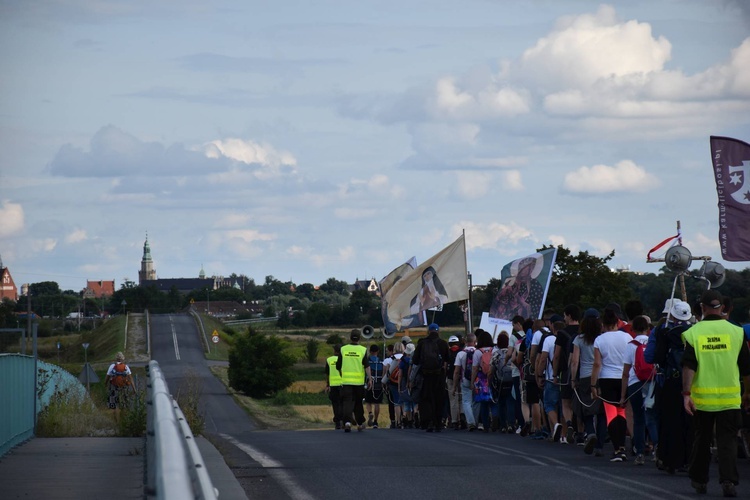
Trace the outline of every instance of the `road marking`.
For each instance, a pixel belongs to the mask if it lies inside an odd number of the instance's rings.
[[[531,457],[522,452],[511,449],[506,449],[509,451],[503,451],[500,447],[471,443],[465,441],[455,440],[450,438],[445,440],[455,443],[488,451],[498,454],[507,456],[510,455],[516,456],[535,464],[545,466],[549,464]]]
[[[172,321],[172,316],[170,315],[169,317],[172,334],[173,342],[175,351],[175,355],[177,360],[180,360],[180,356],[177,337],[175,327]]]
[[[219,435],[240,449],[266,469],[268,469],[268,473],[278,481],[281,486],[292,499],[297,500],[315,500],[315,497],[303,489],[286,470],[283,469],[283,465],[268,455],[257,449],[238,440],[227,434],[220,433]]]
[[[634,480],[632,480],[616,475],[605,472],[600,469],[589,467],[583,467],[579,469],[566,468],[566,471],[579,475],[587,479],[602,482],[614,487],[634,493],[638,498],[651,498],[655,500],[661,500],[665,498],[680,498],[688,500],[693,497],[677,494],[673,490],[669,490]],[[655,493],[645,492],[643,488],[655,490]],[[633,484],[632,487],[624,485],[625,482]],[[605,479],[600,476],[606,476],[612,479]]]

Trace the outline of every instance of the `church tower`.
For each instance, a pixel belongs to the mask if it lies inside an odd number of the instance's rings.
[[[139,272],[139,285],[143,285],[145,281],[156,280],[156,272],[154,269],[150,251],[150,247],[148,241],[148,237],[146,234],[146,239],[143,248],[143,255],[141,263],[141,268]]]

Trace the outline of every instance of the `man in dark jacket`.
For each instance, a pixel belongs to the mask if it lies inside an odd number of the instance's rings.
[[[440,432],[442,428],[442,411],[444,406],[446,393],[445,387],[446,371],[449,358],[449,347],[447,342],[439,337],[439,326],[433,322],[428,328],[428,337],[419,341],[412,360],[415,370],[417,365],[423,379],[423,384],[419,407],[422,426],[429,432]]]

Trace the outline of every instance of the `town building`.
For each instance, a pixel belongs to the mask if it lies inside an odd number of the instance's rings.
[[[18,302],[18,290],[15,284],[8,268],[3,265],[1,255],[0,257],[0,301],[6,298],[14,302]]]
[[[101,280],[95,281],[87,280],[86,288],[83,291],[83,297],[89,299],[99,299],[112,297],[115,291],[115,284],[114,280],[106,281],[108,280]]]

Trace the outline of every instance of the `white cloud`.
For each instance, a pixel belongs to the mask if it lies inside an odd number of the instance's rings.
[[[34,252],[50,252],[56,248],[58,243],[57,239],[51,238],[43,238],[31,240],[31,250]]]
[[[566,246],[566,240],[565,236],[561,235],[553,235],[548,235],[548,239],[553,246]]]
[[[6,200],[5,199],[0,207],[0,237],[9,237],[21,232],[24,228],[24,211],[22,206],[23,205]]]
[[[671,43],[663,37],[653,38],[650,24],[636,21],[619,22],[613,7],[603,4],[596,13],[561,18],[556,27],[547,37],[539,39],[535,45],[525,51],[520,60],[520,71],[524,79],[529,79],[542,88],[587,88],[601,80],[636,75],[643,75],[663,69],[664,65],[671,57]]]
[[[79,228],[75,229],[65,237],[65,242],[69,244],[79,243],[88,239],[87,233],[84,229]]]
[[[470,200],[485,197],[492,187],[492,181],[493,177],[491,174],[479,172],[461,172],[456,174],[456,179],[455,190],[460,197],[466,200]]]
[[[530,240],[534,237],[532,231],[513,222],[506,224],[494,222],[486,224],[468,221],[464,221],[454,226],[465,230],[467,251],[475,249],[489,249],[500,250],[512,247],[521,241]]]
[[[296,174],[297,159],[290,153],[285,151],[279,151],[267,144],[259,144],[253,141],[236,138],[229,138],[221,140],[215,140],[205,144],[201,148],[205,155],[209,158],[217,159],[223,157],[238,161],[247,165],[261,165],[265,168],[255,170],[254,175],[260,179],[267,179],[277,177],[283,174]]]
[[[512,170],[503,173],[503,178],[504,176],[502,188],[506,190],[519,191],[524,190],[524,186],[522,181],[522,177],[520,171],[516,170]]]
[[[656,177],[630,160],[619,161],[615,166],[597,165],[590,167],[583,166],[572,172],[566,173],[563,184],[563,191],[570,193],[591,194],[606,194],[620,192],[641,192],[650,190],[659,186],[660,182]]]

